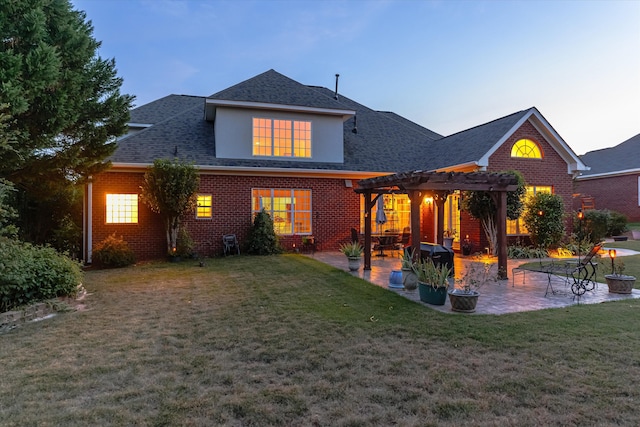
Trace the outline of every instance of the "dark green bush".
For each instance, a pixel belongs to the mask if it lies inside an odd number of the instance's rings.
[[[176,252],[175,256],[186,258],[192,257],[194,254],[194,243],[188,231],[184,227],[180,227],[177,238],[176,243]]]
[[[539,193],[529,198],[526,204],[526,211],[523,218],[524,223],[530,233],[531,239],[535,246],[545,249],[557,246],[564,235],[564,205],[561,197],[555,194],[543,193]]]
[[[68,257],[57,252],[53,248],[37,246],[0,236],[0,311],[7,311],[23,305],[56,297],[74,295],[82,281],[82,271],[79,264]]]
[[[516,245],[508,246],[508,258],[513,259],[525,259],[540,258],[544,258],[548,256],[548,251],[542,248],[538,248],[527,246]]]
[[[610,235],[612,218],[612,212],[606,209],[598,210],[595,209],[585,210],[583,220],[581,221],[576,217],[574,217],[574,232],[581,238],[588,239],[589,242],[594,243],[600,242],[608,235]]]
[[[281,252],[275,232],[273,222],[269,214],[263,209],[256,216],[249,236],[247,252],[250,254],[261,255],[267,255],[276,254]]]
[[[127,242],[120,238],[116,237],[114,233],[95,246],[93,250],[93,261],[97,266],[104,267],[113,267],[113,268],[129,266],[135,263],[135,256],[133,252],[129,247]]]
[[[621,213],[614,211],[610,211],[610,218],[609,222],[607,235],[612,236],[617,236],[623,234],[627,229],[627,224],[628,220],[626,216]]]

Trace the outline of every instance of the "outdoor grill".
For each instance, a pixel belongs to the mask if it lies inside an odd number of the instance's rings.
[[[447,267],[451,269],[451,277],[454,273],[454,253],[453,249],[447,248],[439,244],[426,242],[420,242],[420,253],[422,259],[431,259],[436,267],[442,264],[446,265]]]

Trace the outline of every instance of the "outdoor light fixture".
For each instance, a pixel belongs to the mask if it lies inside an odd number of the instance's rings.
[[[424,198],[424,203],[427,204],[431,204],[433,201],[433,197],[430,197],[428,196]]]
[[[541,210],[539,210],[538,213],[539,216],[543,216],[544,214],[545,213]]]
[[[611,259],[612,269],[612,274],[614,274],[615,269],[614,267],[616,254],[616,250],[614,249],[609,249],[609,251],[608,252]]]
[[[581,209],[579,209],[577,215],[577,217],[581,222],[584,217],[584,215]]]

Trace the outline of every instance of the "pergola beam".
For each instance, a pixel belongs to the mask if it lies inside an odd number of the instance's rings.
[[[371,270],[371,211],[377,200],[382,194],[395,193],[406,193],[411,201],[411,210],[410,214],[412,247],[415,255],[419,257],[421,236],[420,229],[420,206],[422,197],[429,193],[434,194],[434,199],[436,203],[438,220],[437,243],[442,245],[443,239],[443,225],[442,218],[444,210],[444,203],[448,195],[455,190],[470,191],[486,191],[492,193],[498,212],[497,224],[498,244],[498,274],[500,279],[507,279],[507,261],[506,214],[507,192],[514,191],[519,187],[515,176],[505,173],[473,172],[468,173],[458,172],[443,172],[412,171],[361,180],[354,191],[365,195],[365,270]],[[372,199],[373,193],[378,195]]]

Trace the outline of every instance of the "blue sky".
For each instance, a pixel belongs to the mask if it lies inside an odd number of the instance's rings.
[[[119,76],[124,79],[122,91],[136,96],[136,105],[142,105],[169,94],[209,95],[272,68],[303,84],[334,88],[336,72],[340,74],[340,93],[371,108],[395,112],[445,136],[535,105],[577,154],[616,145],[640,132],[640,0],[573,1],[378,1],[356,0],[295,1],[247,0],[223,1],[191,0],[71,0],[75,9],[84,10],[94,26],[94,37],[102,42],[101,57],[115,58]]]

